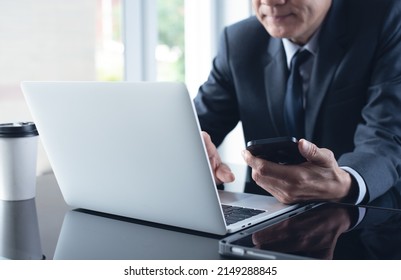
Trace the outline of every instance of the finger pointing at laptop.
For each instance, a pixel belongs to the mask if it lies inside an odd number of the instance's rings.
[[[219,155],[216,147],[212,142],[210,136],[206,132],[202,132],[202,136],[204,140],[207,152],[213,173],[216,183],[217,184],[227,183],[231,182],[235,180],[235,176],[234,175],[230,169],[227,164],[223,163]]]

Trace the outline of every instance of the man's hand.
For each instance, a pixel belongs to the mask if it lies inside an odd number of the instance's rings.
[[[299,151],[308,161],[298,165],[281,165],[255,157],[248,151],[243,151],[243,156],[245,161],[252,169],[252,177],[257,184],[277,198],[282,203],[290,204],[307,201],[327,201],[340,202],[347,198],[351,193],[352,182],[351,175],[339,167],[333,153],[327,149],[319,148],[315,145],[301,138],[298,144]]]
[[[228,166],[222,162],[217,150],[216,146],[212,143],[210,136],[206,132],[202,132],[202,134],[205,144],[210,163],[212,168],[216,184],[228,183],[234,181],[235,177]]]

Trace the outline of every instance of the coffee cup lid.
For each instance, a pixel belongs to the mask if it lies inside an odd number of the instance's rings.
[[[32,122],[16,122],[12,123],[6,123],[0,124],[0,137],[4,138],[25,137],[37,136],[38,132],[34,123]]]

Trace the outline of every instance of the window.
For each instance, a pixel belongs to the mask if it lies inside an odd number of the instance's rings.
[[[123,21],[125,52],[125,79],[129,81],[144,80],[152,81],[159,80],[167,80],[182,81],[186,83],[191,95],[195,95],[200,84],[205,81],[210,70],[212,59],[215,54],[219,36],[224,26],[249,16],[251,12],[251,2],[247,0],[123,0]]]
[[[122,5],[121,0],[96,0],[97,2],[96,38],[96,56],[95,60],[96,76],[96,80],[113,81],[124,80],[124,46],[122,38]]]
[[[185,44],[184,19],[185,13],[184,0],[157,0],[158,40],[156,48],[155,56],[157,64],[157,75],[156,79],[160,81],[176,81],[185,82]]]
[[[32,120],[20,90],[20,82],[24,80],[103,80],[107,81],[126,80],[146,80],[181,81],[186,83],[191,95],[195,95],[199,86],[206,80],[215,51],[219,35],[224,25],[248,16],[250,9],[250,0],[69,0],[16,0],[1,2],[0,19],[0,122]]]

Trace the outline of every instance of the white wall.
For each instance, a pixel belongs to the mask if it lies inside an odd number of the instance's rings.
[[[95,74],[96,0],[14,0],[10,1],[2,0],[0,4],[0,123],[33,120],[20,91],[20,82],[24,80],[94,80]],[[50,171],[50,167],[42,145],[39,144],[37,173],[41,174]]]
[[[83,1],[75,0],[68,1],[60,0],[18,0],[16,1],[1,1],[0,12],[0,83],[18,83],[22,80],[35,80],[44,79],[48,80],[63,79],[95,79],[95,34],[96,0],[87,0]]]

